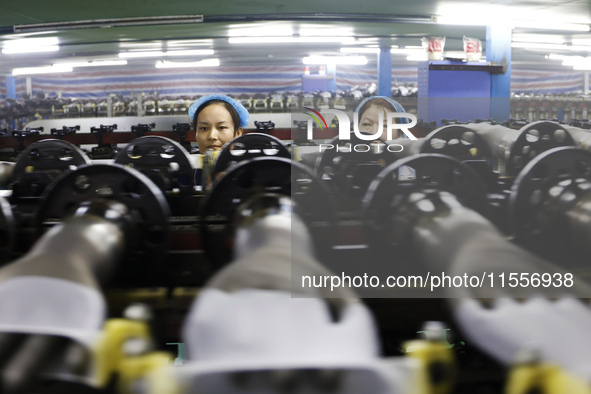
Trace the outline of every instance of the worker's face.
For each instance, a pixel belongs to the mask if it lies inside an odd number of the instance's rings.
[[[222,104],[211,104],[203,109],[198,116],[196,126],[196,138],[200,153],[204,154],[207,149],[220,150],[223,145],[235,137],[242,135],[242,128],[234,129],[234,124],[230,113]]]
[[[359,123],[359,131],[374,134],[376,133],[379,127],[379,117],[382,113],[382,133],[379,138],[384,141],[388,140],[387,139],[387,111],[382,107],[375,105],[370,105],[368,109],[363,113]],[[396,130],[396,129],[392,131],[392,138],[394,139],[402,137],[402,133],[401,130]]]

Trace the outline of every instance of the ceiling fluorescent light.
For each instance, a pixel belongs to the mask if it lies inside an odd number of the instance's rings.
[[[544,51],[553,50],[557,50],[574,51],[572,52],[581,51],[591,51],[591,46],[574,45],[554,44],[533,43],[529,42],[512,42],[512,48],[522,48],[528,50],[546,50]]]
[[[483,26],[499,24],[499,20],[505,20],[502,18],[497,18],[493,16],[488,15],[488,16],[481,12],[477,14],[475,13],[456,13],[453,15],[433,15],[432,20],[439,24],[453,25],[472,26]]]
[[[471,13],[467,14],[457,13],[453,15],[435,15],[431,18],[439,24],[478,26],[483,26],[496,25],[502,23],[510,26],[514,28],[522,28],[567,31],[579,31],[586,32],[591,30],[589,24],[577,23],[563,23],[554,21],[550,21],[507,19],[499,9],[495,12],[480,11],[477,13]]]
[[[232,44],[262,44],[285,43],[295,44],[302,43],[335,43],[346,44],[355,42],[355,37],[232,37],[227,40]]]
[[[49,34],[54,34],[58,33],[57,29],[52,31],[44,31],[32,32],[15,34],[11,34],[10,37],[12,39],[21,38],[25,38],[34,36],[39,35],[43,35],[45,36]]]
[[[424,53],[422,54],[410,55],[406,57],[406,60],[409,61],[427,61],[428,59],[428,57],[426,53]]]
[[[157,68],[179,68],[202,67],[215,67],[220,65],[219,59],[206,59],[201,61],[193,62],[176,62],[162,61],[158,61],[155,66]]]
[[[562,61],[570,57],[571,56],[563,55],[553,54],[549,54],[549,55],[545,57],[550,60],[558,60]]]
[[[575,45],[580,45],[591,46],[591,38],[582,38],[584,39],[578,38],[572,38],[572,44]]]
[[[54,73],[60,73],[69,72],[73,71],[72,67],[56,66],[46,66],[42,67],[36,67],[16,68],[12,70],[12,75],[16,76],[17,75],[39,74]]]
[[[135,52],[131,51],[127,52],[121,52],[117,55],[121,58],[145,58],[162,57],[185,56],[214,55],[214,50],[210,49],[197,49],[195,50],[187,50],[169,51],[165,52],[161,51],[141,51]]]
[[[213,39],[183,39],[179,40],[169,40],[165,42],[167,48],[179,47],[196,46],[213,46]]]
[[[364,56],[311,56],[303,58],[303,64],[309,65],[312,64],[327,64],[350,65],[363,65],[367,64],[367,58]]]
[[[551,54],[545,57],[551,60],[561,60],[563,66],[567,66],[572,67],[576,70],[589,70],[589,67],[591,67],[591,57],[587,56],[588,57],[578,56],[570,56]]]
[[[241,27],[235,28],[230,28],[228,35],[231,37],[251,37],[280,36],[291,37],[294,33],[294,32],[291,26],[285,26],[274,24],[267,26]]]
[[[17,47],[21,46],[30,47],[35,47],[53,45],[58,45],[59,41],[57,37],[46,37],[42,38],[32,38],[16,39],[8,40],[3,42],[3,47]]]
[[[194,50],[180,50],[168,51],[164,53],[164,56],[170,57],[175,56],[194,56],[205,55],[209,56],[214,54],[214,50],[212,49],[196,49]]]
[[[565,66],[575,66],[580,64],[584,64],[591,63],[591,57],[573,56],[563,59],[562,65]]]
[[[554,21],[525,20],[513,20],[512,24],[514,28],[522,28],[539,29],[548,30],[571,31],[577,31],[586,32],[590,31],[590,27],[588,24],[566,23],[561,23]]]
[[[48,52],[59,51],[59,41],[57,37],[47,37],[45,38],[32,38],[9,40],[4,41],[2,47],[2,53],[7,54],[25,53]]]
[[[115,60],[111,61],[98,61],[82,62],[62,63],[54,64],[53,67],[70,67],[74,68],[83,67],[91,67],[108,66],[125,65],[128,63],[127,60]]]
[[[123,65],[127,65],[128,62],[125,60],[114,60],[110,61],[91,61],[88,66],[90,67],[99,66],[110,66]]]
[[[512,42],[529,42],[538,43],[559,44],[563,44],[565,40],[563,36],[561,35],[534,34],[532,33],[512,33]],[[577,44],[573,38],[572,43]]]
[[[380,53],[380,48],[359,47],[342,47],[344,48],[340,48],[340,52],[343,53],[361,53],[376,54]],[[398,48],[395,45],[394,48]]]
[[[160,50],[163,46],[163,42],[159,40],[157,41],[141,42],[137,42],[134,40],[124,39],[123,37],[118,44],[120,49],[130,50],[135,51],[139,51],[140,49],[148,51],[155,50]]]
[[[307,37],[299,37],[297,42],[310,43],[332,43],[351,44],[356,42],[355,38],[351,36],[333,37],[320,36],[318,37],[311,37],[305,36]]]
[[[143,51],[139,52],[120,52],[118,55],[119,58],[145,58],[158,57],[162,57],[164,56],[164,52],[160,51]]]
[[[583,66],[591,65],[591,57],[574,57],[570,59],[565,59],[562,64],[562,65],[569,66],[575,66],[573,67],[585,65]]]
[[[36,31],[57,30],[84,29],[87,28],[100,28],[117,27],[138,26],[177,24],[198,23],[203,22],[203,15],[182,15],[180,16],[137,17],[133,18],[103,19],[62,22],[18,25],[16,25],[12,28],[15,33]]]
[[[426,53],[426,50],[422,47],[407,47],[403,48],[392,48],[391,51],[392,54],[396,54],[415,55],[422,54]]]
[[[5,54],[9,54],[30,53],[53,52],[59,51],[59,46],[55,45],[53,46],[31,47],[27,48],[23,47],[24,48],[6,48],[2,49],[2,53]]]

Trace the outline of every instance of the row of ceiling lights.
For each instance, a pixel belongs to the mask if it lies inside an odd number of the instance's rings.
[[[16,68],[12,71],[12,75],[24,75],[46,73],[58,73],[71,72],[74,68],[85,67],[112,66],[120,66],[128,64],[127,60],[95,60],[95,61],[56,63],[51,66]],[[368,64],[367,56],[349,55],[347,56],[309,56],[302,59],[304,65],[319,64],[362,65]],[[194,52],[193,56],[197,55],[214,54],[214,50],[197,50],[195,51],[180,51],[160,52],[134,52],[120,53],[119,58],[144,58],[159,57],[188,56],[187,52]],[[547,59],[562,61],[562,65],[571,67],[575,70],[591,70],[591,57],[551,54],[546,56]],[[216,57],[197,61],[186,62],[176,62],[160,60],[155,63],[156,68],[210,67],[220,66],[220,61]],[[404,48],[391,48],[390,53],[406,55],[406,61],[424,61],[428,60],[424,49],[420,47],[408,47]],[[341,48],[341,53],[380,53],[380,48]],[[462,58],[464,54],[460,51],[448,52],[445,56],[456,58]],[[525,43],[513,43],[513,47],[523,47]],[[567,46],[559,49],[569,49]],[[557,48],[548,47],[548,50]]]
[[[343,35],[330,37],[314,35],[326,30],[300,29],[300,34],[294,36],[290,26],[278,31],[276,27],[272,27],[273,36],[268,35],[269,31],[259,28],[253,29],[239,28],[230,30],[228,42],[232,44],[301,43],[319,43],[360,44],[353,36],[351,29],[342,29],[336,32]],[[127,51],[119,53],[117,60],[101,60],[81,62],[58,63],[51,66],[19,68],[13,70],[13,75],[20,75],[38,73],[68,72],[77,67],[111,66],[128,64],[126,59],[133,58],[139,58],[185,56],[209,56],[214,54],[214,49],[195,49],[193,50],[143,51]],[[57,37],[4,40],[2,53],[9,54],[49,52],[59,50],[59,42]],[[526,42],[520,42],[514,41],[511,47],[532,50],[541,50],[545,51],[556,50],[586,52],[591,52],[591,46],[588,41],[578,45],[568,45],[556,43]],[[304,64],[353,64],[360,65],[367,64],[367,58],[363,56],[310,56],[303,59]],[[156,68],[191,67],[204,67],[219,66],[219,59],[212,58],[193,62],[174,62],[162,60],[156,63]],[[389,51],[393,54],[400,54],[407,55],[407,60],[412,61],[427,60],[425,50],[421,47],[408,47],[400,48],[393,45]],[[585,70],[591,69],[591,57],[571,56],[567,61],[561,58],[563,65]],[[342,47],[341,53],[378,53],[381,48],[373,47]],[[549,26],[558,27],[563,30],[589,31],[589,25],[581,24],[554,24]],[[461,23],[455,19],[436,17],[438,23],[463,24],[481,24],[473,20],[468,23]],[[560,55],[546,56],[551,60],[557,59]],[[454,53],[454,57],[461,57],[462,52]],[[330,29],[331,34],[336,34],[334,29]],[[546,23],[545,28],[550,28]]]
[[[57,63],[50,66],[18,68],[13,70],[12,75],[23,75],[41,73],[55,73],[72,72],[73,68],[86,67],[126,65],[127,59],[138,58],[153,58],[191,56],[210,56],[215,54],[214,49],[194,49],[196,50],[140,51],[131,51],[120,52],[117,60],[101,60],[78,62]],[[59,50],[59,40],[55,37],[49,38],[37,38],[6,41],[1,52],[8,54],[49,52]],[[364,65],[368,62],[365,56],[310,56],[303,58],[303,64],[341,64]],[[196,62],[175,62],[160,60],[155,64],[156,68],[195,67],[209,67],[221,65],[218,58],[200,60]],[[392,46],[391,52],[397,54],[415,55],[411,60],[426,60],[422,47],[412,47],[400,48]],[[351,37],[304,37],[302,42],[308,42],[355,43],[355,39]],[[350,48],[341,48],[341,53],[378,53],[381,49],[366,47]],[[250,39],[246,43],[260,43],[259,37],[242,37]],[[277,37],[277,41],[288,42],[287,37]],[[231,37],[229,42],[233,42]]]

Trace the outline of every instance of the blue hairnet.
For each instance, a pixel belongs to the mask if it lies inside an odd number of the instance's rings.
[[[236,100],[225,95],[215,94],[210,95],[202,97],[192,104],[188,111],[190,118],[193,119],[195,114],[200,107],[205,103],[212,100],[219,100],[227,102],[235,108],[239,116],[240,122],[240,127],[247,127],[249,120],[249,113],[246,109],[241,103]]]

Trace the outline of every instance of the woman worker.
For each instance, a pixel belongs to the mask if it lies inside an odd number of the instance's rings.
[[[359,120],[359,131],[376,134],[379,128],[380,113],[382,116],[382,133],[379,138],[385,143],[388,143],[387,134],[387,113],[405,113],[405,109],[396,101],[388,97],[382,96],[374,96],[365,99],[359,104],[356,110]],[[407,166],[402,166],[399,170],[398,176],[405,178],[414,178],[416,173],[414,169]],[[399,128],[392,131],[392,139],[403,138],[407,138]],[[408,118],[396,118],[396,123],[408,123]]]
[[[379,116],[382,114],[383,125],[381,139],[383,142],[387,141],[387,113],[391,113],[396,112],[401,113],[405,113],[405,109],[397,102],[389,97],[381,96],[374,96],[365,99],[360,103],[355,111],[358,113],[359,125],[359,131],[374,134],[376,133],[379,127]],[[403,133],[399,128],[393,131],[392,139],[395,139],[403,137]],[[408,123],[407,118],[396,118],[396,123]]]
[[[200,153],[204,155],[209,148],[218,152],[225,143],[238,136],[242,135],[244,127],[248,126],[249,114],[245,107],[237,101],[225,95],[214,94],[202,97],[192,104],[188,112],[192,122],[192,128],[196,133],[196,139]]]
[[[205,155],[208,150],[220,151],[224,144],[236,137],[242,135],[244,127],[248,126],[249,114],[245,107],[237,101],[225,95],[214,94],[199,98],[189,109],[188,113],[191,118],[192,129],[196,134],[196,139],[200,154]],[[208,178],[208,175],[204,175],[208,180],[202,181],[202,169],[197,169],[195,176],[195,185],[201,185],[208,186],[212,180]],[[211,166],[214,163],[207,163]]]

